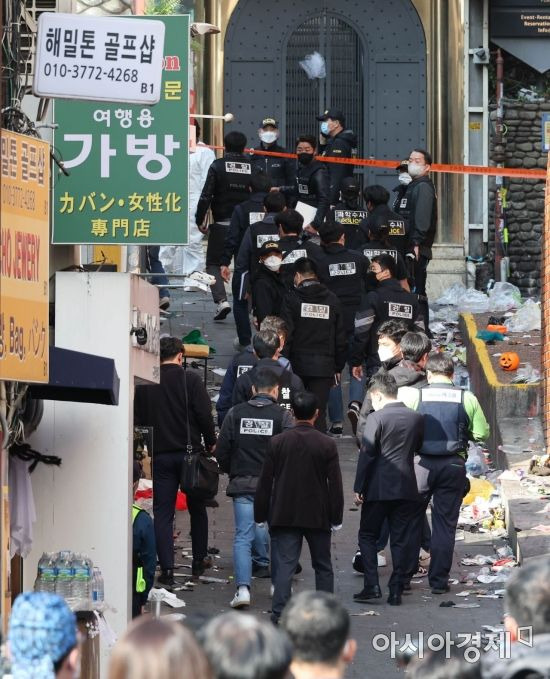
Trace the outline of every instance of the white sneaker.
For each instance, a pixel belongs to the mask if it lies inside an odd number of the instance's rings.
[[[377,563],[378,567],[384,567],[387,565],[387,561],[385,555],[383,551],[377,553]]]
[[[233,608],[239,608],[246,607],[250,606],[251,600],[250,591],[247,586],[239,586],[235,595],[229,605]]]
[[[218,304],[214,318],[215,321],[224,320],[231,310],[231,305],[225,300]]]
[[[191,279],[198,282],[206,284],[207,286],[211,286],[216,283],[216,279],[214,276],[210,275],[205,272],[195,271],[186,278]]]

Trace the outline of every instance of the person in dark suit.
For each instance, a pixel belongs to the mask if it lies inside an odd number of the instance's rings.
[[[254,513],[256,523],[269,522],[271,536],[272,580],[274,587],[272,607],[272,621],[277,622],[291,594],[291,579],[297,568],[303,539],[307,540],[315,573],[316,589],[329,592],[334,591],[334,578],[331,560],[331,531],[341,528],[344,502],[342,481],[337,448],[334,441],[313,427],[319,414],[317,398],[312,392],[303,391],[292,395],[291,403],[296,421],[295,427],[271,438],[256,491]]]
[[[364,565],[364,589],[353,597],[356,602],[364,602],[381,596],[377,570],[377,542],[383,522],[386,518],[389,522],[393,571],[389,581],[389,605],[400,605],[402,591],[411,557],[408,535],[409,521],[420,499],[417,487],[414,466],[414,456],[423,444],[424,418],[397,400],[398,388],[394,377],[388,373],[375,375],[368,390],[375,411],[368,416],[362,441],[354,486],[356,504],[362,506],[359,534],[359,545]]]

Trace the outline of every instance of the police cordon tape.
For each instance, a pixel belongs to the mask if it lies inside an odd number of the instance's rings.
[[[430,168],[433,172],[457,174],[468,174],[533,179],[546,179],[547,173],[544,169],[511,168],[492,166],[463,165],[453,164],[439,164],[433,163]],[[401,162],[400,160],[390,160],[328,157],[316,155],[315,159],[322,162],[342,164],[347,164],[364,167],[380,167],[395,170]],[[265,151],[256,149],[245,149],[246,153],[257,155],[296,159],[296,154],[289,153]],[[212,150],[224,150],[224,147],[208,145]]]

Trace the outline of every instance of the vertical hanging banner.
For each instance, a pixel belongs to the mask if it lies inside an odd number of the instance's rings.
[[[153,17],[165,24],[164,52],[161,97],[159,103],[151,106],[114,104],[60,100],[55,103],[54,116],[57,126],[54,142],[69,176],[59,174],[55,179],[52,242],[56,244],[130,244],[147,245],[188,244],[188,169],[189,105],[188,71],[190,28],[189,15]],[[128,22],[151,21],[152,17],[126,17]]]
[[[49,264],[50,154],[49,144],[41,140],[2,129],[0,135],[1,156],[0,281],[0,380],[11,380],[27,382],[48,382],[49,372]]]

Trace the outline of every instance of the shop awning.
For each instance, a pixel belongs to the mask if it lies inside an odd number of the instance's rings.
[[[49,400],[96,403],[110,405],[118,405],[120,381],[116,371],[115,363],[113,359],[56,347],[50,345],[49,362],[49,382],[45,384],[33,384],[29,386],[30,393],[33,398]]]

